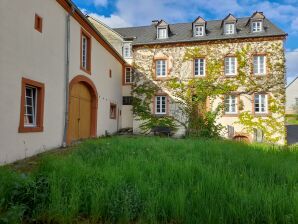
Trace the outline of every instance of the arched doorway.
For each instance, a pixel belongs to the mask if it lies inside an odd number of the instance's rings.
[[[85,76],[79,75],[74,78],[70,83],[69,90],[69,109],[68,130],[67,135],[68,133],[68,138],[67,142],[70,143],[77,140],[84,139],[96,136],[97,113],[98,97],[97,93],[96,88],[92,81]]]

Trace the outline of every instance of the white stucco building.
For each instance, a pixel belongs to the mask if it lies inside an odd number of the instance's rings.
[[[286,114],[297,114],[298,112],[298,77],[296,77],[286,88]]]

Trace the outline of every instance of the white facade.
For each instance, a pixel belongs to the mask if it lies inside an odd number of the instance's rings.
[[[286,91],[286,114],[297,114],[298,112],[298,77],[297,77],[287,86]]]
[[[67,11],[55,0],[28,0],[24,1],[14,0],[0,0],[0,27],[1,31],[0,40],[0,115],[0,164],[6,163],[21,159],[55,147],[60,147],[63,141],[65,102],[66,43],[66,25]],[[121,126],[121,117],[117,115],[117,119],[110,119],[110,103],[116,104],[120,113],[122,102],[122,64],[121,57],[117,58],[117,54],[113,48],[98,42],[93,35],[91,39],[92,46],[91,51],[91,75],[80,69],[80,56],[81,30],[86,28],[77,21],[84,21],[79,19],[77,13],[76,18],[70,17],[70,73],[69,82],[77,76],[81,75],[92,81],[96,88],[98,95],[97,128],[96,136],[104,135],[106,131],[114,134]],[[44,84],[45,88],[44,107],[43,131],[37,132],[19,133],[21,90],[22,78],[30,79]],[[36,13],[43,18],[42,34],[33,27]],[[113,73],[110,78],[110,69]]]

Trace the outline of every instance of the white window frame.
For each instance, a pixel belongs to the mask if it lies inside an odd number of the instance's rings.
[[[268,94],[264,94],[260,93],[261,94],[254,94],[254,113],[257,114],[267,114],[268,112]],[[256,102],[258,99],[258,106],[257,108],[256,106]],[[262,99],[264,96],[264,102],[262,105]],[[258,107],[258,111],[257,110]]]
[[[158,95],[160,96],[155,96],[155,111],[154,111],[156,115],[166,115],[167,113],[167,96],[163,95]]]
[[[225,108],[224,106],[225,110],[225,114],[237,114],[238,112],[238,107],[237,109],[238,101],[238,96],[236,95],[229,95],[225,96],[224,102]],[[235,111],[233,111],[233,108],[235,108]]]
[[[159,78],[163,78],[167,77],[167,60],[163,59],[159,59],[155,61],[156,71],[156,77]]]
[[[225,57],[224,61],[225,65],[224,67],[225,71],[225,75],[228,76],[235,76],[237,73],[237,58],[235,57]],[[234,71],[232,71],[232,69],[234,66]],[[234,65],[233,63],[234,61]]]
[[[198,59],[194,59],[194,76],[197,77],[201,77],[207,75],[205,74],[206,70],[206,63],[205,58],[196,58]]]
[[[266,75],[266,56],[264,55],[255,55],[253,61],[253,69],[254,75]],[[263,68],[261,65],[261,58],[263,58]],[[263,72],[260,71],[263,70]]]
[[[35,87],[31,87],[33,86],[26,85],[25,90],[25,100],[24,104],[25,108],[24,113],[24,127],[36,127],[37,125],[37,105],[38,89]],[[27,116],[32,116],[32,123],[25,123],[30,119],[26,119]],[[27,90],[30,90],[31,94],[31,96],[28,96],[27,94]],[[32,113],[30,113],[29,114],[28,109],[30,106],[32,109]],[[31,105],[26,104],[28,103],[26,102],[31,101]]]
[[[132,72],[132,68],[130,67],[125,67],[125,75],[124,80],[125,78],[125,84],[131,84],[133,81]],[[128,75],[128,69],[129,71],[129,78],[127,77]]]
[[[261,32],[263,29],[263,22],[261,21],[253,21],[252,24],[252,31],[253,33],[257,32]]]
[[[226,23],[225,26],[225,33],[226,35],[230,35],[235,34],[235,23]]]
[[[88,62],[87,64],[88,60],[88,37],[83,34],[82,35],[82,60],[81,58],[82,62],[82,67],[87,70],[88,64],[87,66]]]
[[[204,36],[205,30],[205,29],[204,25],[195,25],[194,28],[194,35],[195,37]]]
[[[157,38],[160,39],[167,39],[168,37],[168,31],[167,27],[158,27],[157,30]]]
[[[132,58],[132,46],[131,42],[125,42],[123,45],[123,57],[126,58]]]

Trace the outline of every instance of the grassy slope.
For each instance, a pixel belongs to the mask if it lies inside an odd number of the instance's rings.
[[[282,151],[261,146],[251,146],[224,141],[186,140],[181,140],[158,138],[130,138],[116,137],[84,142],[72,153],[62,156],[56,155],[46,156],[37,170],[28,177],[24,177],[5,169],[0,170],[0,200],[2,197],[2,215],[8,217],[17,217],[15,213],[22,215],[28,219],[36,218],[42,221],[52,221],[63,223],[86,220],[94,222],[116,222],[125,223],[129,221],[140,223],[298,223],[298,151]]]

